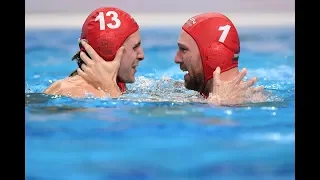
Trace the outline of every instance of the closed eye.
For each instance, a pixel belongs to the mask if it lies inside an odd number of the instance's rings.
[[[178,42],[177,45],[178,43],[178,47],[180,51],[187,51],[188,49],[186,46]]]
[[[141,41],[138,42],[138,43],[133,46],[133,49],[135,49],[141,46]]]
[[[186,51],[187,49],[183,47],[179,47],[179,50],[182,51]]]

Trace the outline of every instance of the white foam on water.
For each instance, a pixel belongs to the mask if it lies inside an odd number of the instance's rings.
[[[253,140],[260,140],[271,141],[283,143],[290,143],[295,142],[295,134],[293,133],[289,133],[287,134],[275,132],[269,132],[271,133],[259,134],[254,134],[244,135],[243,138]]]
[[[285,65],[279,65],[278,67],[274,68],[262,68],[252,69],[248,69],[248,75],[252,76],[257,76],[258,78],[262,78],[265,80],[285,80],[289,82],[293,82],[294,84],[295,76],[295,69],[292,67]]]

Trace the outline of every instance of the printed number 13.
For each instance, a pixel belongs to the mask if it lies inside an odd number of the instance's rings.
[[[106,26],[111,29],[115,29],[120,27],[121,23],[122,22],[118,19],[118,15],[117,12],[113,11],[107,11],[105,15],[107,16],[111,16],[112,14],[112,16],[111,20],[116,24],[110,23],[105,24],[105,21],[104,14],[103,12],[99,12],[99,14],[95,19],[95,21],[99,21],[100,25],[100,30],[105,30]]]
[[[220,42],[224,43],[225,40],[230,30],[231,26],[230,25],[226,25],[224,26],[220,26],[218,30],[221,31],[223,31],[219,39]]]

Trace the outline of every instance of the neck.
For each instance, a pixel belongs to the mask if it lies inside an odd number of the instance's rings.
[[[79,75],[78,74],[74,74],[74,75],[67,77],[67,78],[72,80],[84,82],[91,85],[90,83],[89,83]]]
[[[220,76],[220,80],[223,81],[229,81],[235,78],[239,73],[239,71],[237,67],[233,68],[227,71],[221,73]],[[213,84],[213,79],[211,79],[207,81],[206,86],[204,89],[204,94],[208,95],[212,92]]]

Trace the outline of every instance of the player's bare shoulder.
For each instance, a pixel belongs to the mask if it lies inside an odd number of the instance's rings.
[[[56,81],[49,86],[44,92],[45,94],[56,95],[66,95],[71,92],[69,92],[69,91],[78,86],[79,86],[80,82],[78,79],[70,77],[67,77],[67,78],[59,80]]]
[[[53,83],[46,89],[45,89],[43,93],[48,94],[54,95],[57,91],[59,91],[60,88],[61,90],[61,86],[64,80],[65,79],[60,79],[62,80],[58,80]]]
[[[68,77],[64,79],[56,81],[43,92],[46,94],[55,95],[59,95],[73,97],[82,98],[89,95],[90,94],[100,97],[104,96],[104,94],[90,85],[79,76],[74,76],[72,77]]]

